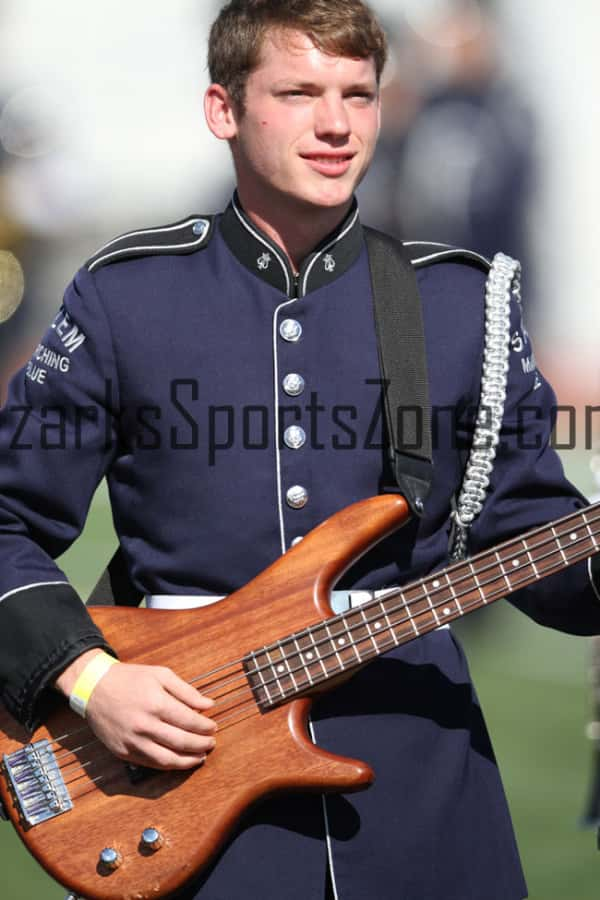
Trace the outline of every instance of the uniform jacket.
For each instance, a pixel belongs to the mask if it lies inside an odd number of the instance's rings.
[[[62,306],[26,368],[14,377],[0,423],[0,682],[3,699],[14,716],[31,726],[42,712],[49,683],[82,650],[105,645],[72,587],[53,561],[81,532],[95,487],[107,476],[116,530],[133,584],[145,594],[227,594],[244,584],[328,515],[379,490],[383,461],[378,360],[368,263],[357,208],[304,262],[297,278],[280,250],[251,223],[235,198],[225,213],[209,223],[196,215],[161,234],[162,252],[131,253],[137,237],[111,243],[79,271],[67,289]],[[450,630],[442,628],[374,662],[314,706],[313,723],[317,741],[331,750],[370,761],[378,780],[369,790],[345,798],[289,797],[266,802],[248,817],[214,869],[186,895],[209,900],[275,896],[293,900],[322,897],[327,850],[332,855],[337,895],[344,900],[400,898],[404,900],[519,900],[526,892],[499,772],[463,654]],[[452,499],[459,486],[470,444],[481,376],[485,273],[467,261],[436,262],[419,269],[433,422],[434,480],[424,515],[381,543],[346,574],[341,586],[371,589],[400,584],[446,564]],[[537,367],[516,300],[511,327],[514,336],[503,434],[487,501],[470,534],[473,552],[580,507],[584,501],[564,477],[559,460],[548,444],[554,395]],[[514,603],[537,621],[573,633],[600,633],[600,605],[586,566],[581,564],[514,595]],[[138,232],[140,245],[152,243],[152,232]]]

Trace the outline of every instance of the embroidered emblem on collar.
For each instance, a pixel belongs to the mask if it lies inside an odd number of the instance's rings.
[[[260,270],[265,270],[269,268],[272,258],[271,256],[267,251],[260,256],[257,261],[257,265]]]
[[[331,254],[325,255],[323,260],[324,264],[325,271],[330,273],[334,272],[336,266],[336,262]]]

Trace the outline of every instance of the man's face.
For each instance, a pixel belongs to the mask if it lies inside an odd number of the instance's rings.
[[[380,109],[374,60],[329,56],[316,48],[309,37],[299,32],[287,31],[267,34],[259,66],[248,77],[244,115],[236,118],[236,134],[233,147],[239,186],[243,190],[250,185],[254,196],[259,190],[266,201],[289,200],[310,206],[334,208],[347,204],[365,173],[373,155],[378,134]]]

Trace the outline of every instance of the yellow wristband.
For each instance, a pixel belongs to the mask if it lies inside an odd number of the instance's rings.
[[[85,718],[88,702],[95,688],[106,672],[119,661],[107,653],[103,651],[92,658],[77,679],[69,698],[69,705],[76,713]]]

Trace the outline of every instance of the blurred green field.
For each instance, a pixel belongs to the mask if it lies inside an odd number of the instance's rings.
[[[589,700],[586,688],[588,642],[538,627],[503,602],[453,627],[463,639],[503,776],[529,886],[531,900],[596,900],[600,895],[600,860],[594,832],[580,830],[578,826],[589,784],[592,747],[583,734],[589,714]],[[114,546],[106,491],[102,487],[96,496],[84,534],[60,562],[79,591],[85,596],[96,580]],[[0,824],[0,900],[61,900],[66,894],[26,854],[8,824]],[[568,473],[585,493],[593,488],[586,459],[572,454],[565,460]],[[398,900],[422,900],[414,897]]]

